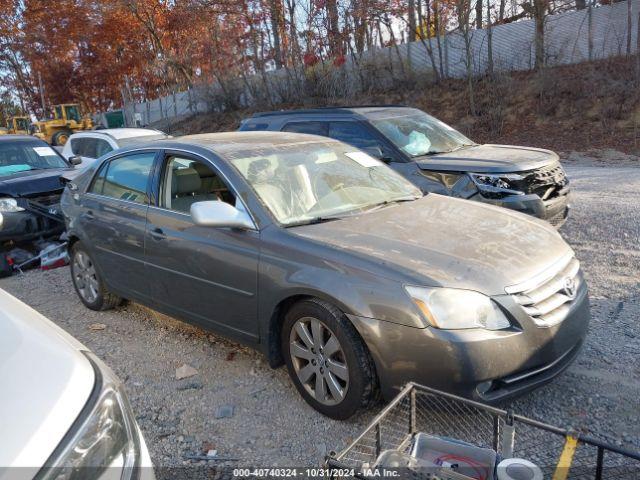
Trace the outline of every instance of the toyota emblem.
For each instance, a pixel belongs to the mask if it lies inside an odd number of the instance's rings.
[[[563,282],[563,288],[564,294],[572,300],[576,297],[576,285],[574,279],[571,277],[566,277]]]

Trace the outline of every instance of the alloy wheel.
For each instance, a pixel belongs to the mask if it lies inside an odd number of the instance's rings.
[[[307,392],[318,402],[325,405],[335,405],[340,403],[344,400],[349,384],[349,372],[344,352],[336,335],[319,318],[305,317],[296,321],[291,330],[289,348],[294,370],[299,380]]]
[[[97,300],[99,293],[99,284],[95,268],[89,256],[85,252],[79,251],[74,255],[73,264],[73,268],[74,282],[80,295],[86,302],[91,303],[95,302]]]

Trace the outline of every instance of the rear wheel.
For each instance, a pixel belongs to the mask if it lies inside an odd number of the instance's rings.
[[[98,273],[93,260],[81,243],[77,242],[72,246],[70,263],[72,279],[75,289],[83,304],[89,308],[98,311],[111,309],[119,305],[123,301],[120,297],[108,291],[103,281],[100,277]]]
[[[70,130],[62,130],[53,134],[52,139],[52,145],[57,146],[64,146],[73,132]]]
[[[366,347],[349,321],[341,311],[329,303],[316,299],[311,299],[297,303],[290,309],[285,318],[282,335],[282,349],[289,373],[296,387],[305,400],[318,411],[332,418],[342,420],[349,418],[360,409],[366,407],[374,401],[377,384],[374,365]]]

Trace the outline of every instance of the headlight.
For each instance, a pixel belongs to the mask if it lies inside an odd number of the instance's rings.
[[[0,212],[5,213],[17,212],[24,211],[24,208],[18,206],[16,199],[10,198],[0,198]]]
[[[448,288],[430,288],[406,286],[406,291],[429,323],[434,327],[442,329],[461,329],[482,328],[490,330],[497,330],[509,327],[510,323],[497,305],[487,296],[474,291]]]
[[[524,179],[524,177],[518,174],[482,174],[470,173],[469,175],[474,183],[481,192],[500,196],[503,195],[524,195],[523,191],[517,189],[516,183]]]
[[[114,374],[92,354],[86,353],[96,372],[96,384],[87,405],[71,429],[73,435],[65,439],[48,460],[37,476],[38,480],[72,480],[88,478],[98,478],[106,472],[109,478],[129,480],[139,473],[140,453],[140,441],[136,424],[127,399],[121,389],[120,382]]]

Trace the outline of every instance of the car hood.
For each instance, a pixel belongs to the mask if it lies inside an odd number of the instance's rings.
[[[81,351],[86,349],[82,344],[37,312],[0,289],[0,382],[3,391],[0,397],[0,423],[2,430],[0,437],[0,467],[39,467],[43,465],[76,419],[90,396],[95,380],[93,368]]]
[[[529,147],[485,144],[473,146],[449,153],[418,157],[415,161],[421,169],[443,171],[490,173],[501,173],[518,172],[536,169],[559,161],[559,155],[549,150]]]
[[[335,221],[292,228],[293,233],[326,244],[362,257],[387,270],[390,274],[394,271],[402,275],[404,281],[427,286],[442,286],[475,290],[488,295],[505,294],[505,287],[521,283],[541,273],[572,250],[554,229],[538,219],[502,208],[434,194],[429,194],[420,200],[386,207],[376,211]]]
[[[60,181],[60,176],[75,171],[71,168],[66,169],[56,169],[36,170],[24,172],[20,172],[9,176],[4,176],[0,177],[0,195],[5,196],[18,197],[29,196],[61,190],[64,187]]]

